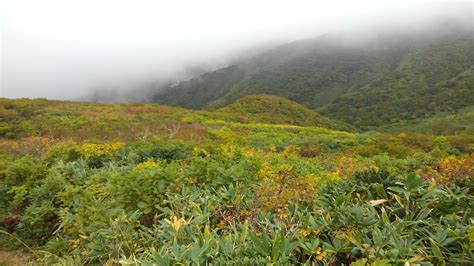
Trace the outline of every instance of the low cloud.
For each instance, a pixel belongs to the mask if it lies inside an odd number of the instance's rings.
[[[6,0],[1,3],[1,81],[0,96],[12,98],[22,97],[60,99],[84,99],[93,97],[104,100],[121,101],[146,101],[146,88],[158,88],[162,85],[187,79],[204,72],[222,67],[276,45],[294,40],[314,37],[329,32],[352,32],[361,39],[375,31],[406,31],[424,25],[436,25],[445,20],[453,19],[472,28],[472,2],[451,3],[419,1],[339,1],[323,4],[316,1],[239,1],[231,3],[224,1],[147,1],[64,1],[40,1]]]

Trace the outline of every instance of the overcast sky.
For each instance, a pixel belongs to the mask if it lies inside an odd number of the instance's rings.
[[[314,37],[323,33],[369,27],[384,21],[415,23],[419,20],[428,20],[441,14],[470,14],[474,12],[472,2],[430,1],[315,1],[241,0],[237,1],[211,0],[188,1],[172,0],[163,1],[79,0],[75,1],[61,0],[0,0],[0,18],[1,78],[0,97],[44,97],[54,99],[71,99],[82,96],[96,87],[115,87],[124,89],[138,82],[164,79],[182,76],[188,66],[205,64],[210,67],[223,65],[244,50],[257,46]]]

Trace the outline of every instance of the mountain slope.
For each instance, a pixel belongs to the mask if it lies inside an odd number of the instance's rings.
[[[452,113],[464,107],[474,105],[474,70],[469,70],[464,72],[457,77],[449,80],[443,81],[428,87],[424,81],[424,77],[419,75],[409,75],[394,79],[394,83],[389,85],[382,84],[378,86],[372,84],[360,90],[343,96],[337,99],[329,106],[320,110],[321,113],[330,117],[351,123],[357,125],[368,127],[375,127],[407,120],[422,118],[427,118],[440,113]],[[410,79],[409,81],[404,81],[403,78]],[[388,83],[391,81],[384,80]]]
[[[438,114],[428,118],[417,119],[408,121],[403,121],[390,125],[385,126],[381,129],[386,132],[407,132],[411,133],[415,132],[436,135],[468,135],[474,144],[474,106],[472,106],[458,111],[452,114]]]
[[[474,46],[471,31],[460,31],[444,32],[431,35],[418,33],[391,35],[382,34],[362,40],[350,35],[328,35],[313,39],[294,42],[266,52],[246,61],[178,84],[155,94],[154,101],[160,103],[183,106],[189,108],[205,108],[222,106],[232,102],[241,97],[254,94],[269,94],[278,95],[300,103],[310,108],[320,110],[324,115],[346,122],[363,129],[368,129],[403,120],[425,117],[438,112],[456,110],[473,104],[473,85],[469,68],[474,65]],[[467,78],[467,82],[459,80],[459,77]],[[448,104],[442,99],[450,99]]]

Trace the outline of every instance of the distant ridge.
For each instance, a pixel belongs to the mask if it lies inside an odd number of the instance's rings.
[[[238,64],[214,71],[156,92],[152,98],[154,102],[196,109],[222,107],[246,95],[267,94],[282,96],[318,111],[325,116],[342,121],[364,130],[374,129],[386,125],[405,121],[431,117],[440,113],[451,113],[474,104],[474,47],[472,29],[457,28],[452,25],[445,30],[439,29],[433,33],[422,32],[400,33],[383,33],[355,41],[356,36],[340,34],[331,34],[312,39],[293,42],[268,51]]]

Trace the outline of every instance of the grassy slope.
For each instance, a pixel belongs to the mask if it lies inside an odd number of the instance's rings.
[[[280,97],[263,95],[248,97],[224,108],[213,111],[194,111],[174,107],[151,104],[142,105],[138,104],[97,104],[73,102],[49,101],[40,99],[36,100],[16,100],[0,99],[0,135],[9,138],[20,138],[25,136],[34,135],[57,137],[73,137],[78,136],[82,139],[132,139],[146,132],[160,134],[167,134],[171,130],[179,131],[183,134],[193,134],[198,131],[199,127],[197,123],[201,122],[217,120],[232,122],[270,124],[282,124],[308,126],[350,131],[351,127],[342,123],[324,117],[296,103]]]
[[[293,144],[303,146],[307,143],[319,143],[318,145],[333,145],[334,139],[342,138],[340,143],[350,143],[352,138],[362,136],[370,138],[372,133],[357,134],[345,133],[340,131],[354,132],[350,126],[324,117],[295,103],[280,97],[259,95],[247,97],[229,106],[211,111],[196,111],[153,104],[105,104],[51,101],[41,99],[33,100],[22,99],[18,100],[0,99],[0,138],[4,143],[36,137],[30,141],[37,142],[46,141],[45,147],[61,140],[68,139],[75,141],[143,141],[154,136],[169,137],[195,143],[229,142],[266,148],[271,146],[284,147]],[[473,124],[472,117],[472,110],[466,109],[455,115],[440,115],[433,119],[424,119],[414,120],[409,123],[397,123],[382,128],[388,132],[420,132],[429,134],[458,135],[472,135]],[[467,149],[465,142],[460,149]]]
[[[208,113],[210,117],[231,121],[245,123],[259,123],[282,124],[309,126],[315,126],[332,129],[350,131],[355,129],[351,126],[323,116],[297,103],[281,97],[270,95],[251,95],[242,98],[231,104]]]

